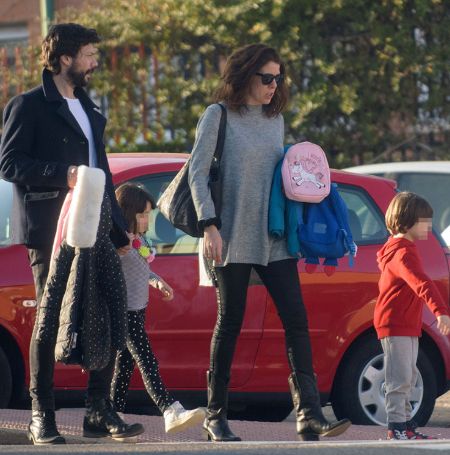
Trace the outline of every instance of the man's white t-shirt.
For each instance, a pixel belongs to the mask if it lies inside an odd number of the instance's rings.
[[[91,126],[89,119],[80,102],[77,98],[73,99],[64,97],[67,101],[69,109],[77,121],[85,136],[88,141],[89,147],[89,167],[97,167],[97,159],[95,146],[93,134]]]

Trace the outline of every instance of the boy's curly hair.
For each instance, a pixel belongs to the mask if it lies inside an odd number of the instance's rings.
[[[432,218],[433,214],[433,210],[430,204],[422,197],[412,192],[408,192],[404,191],[397,194],[390,203],[386,212],[385,219],[387,230],[393,235],[401,233],[404,234],[421,218]]]

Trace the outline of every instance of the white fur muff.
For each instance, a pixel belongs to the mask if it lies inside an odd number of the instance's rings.
[[[95,243],[100,219],[101,207],[103,199],[105,184],[105,175],[102,169],[79,166],[77,173],[77,182],[73,191],[73,196],[69,210],[66,241],[71,247],[88,248],[93,247]]]

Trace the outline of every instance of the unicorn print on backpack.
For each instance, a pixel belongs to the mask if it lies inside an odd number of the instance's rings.
[[[310,182],[317,186],[317,188],[324,188],[325,184],[320,181],[323,177],[323,175],[321,172],[317,172],[316,174],[309,172],[303,167],[301,161],[296,161],[290,165],[292,177],[292,179],[296,184],[297,186],[301,186],[305,182]],[[313,166],[316,167],[316,165]]]

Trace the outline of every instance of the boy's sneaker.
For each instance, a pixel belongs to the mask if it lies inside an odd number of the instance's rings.
[[[406,425],[407,433],[409,437],[409,439],[418,439],[416,440],[422,439],[420,440],[426,439],[424,440],[431,439],[437,439],[437,438],[426,435],[418,431],[417,430],[418,426],[417,422],[412,419],[408,421],[407,420]]]
[[[388,431],[387,438],[389,440],[402,440],[415,439],[413,438],[409,438],[406,430],[389,429]]]
[[[175,433],[196,425],[202,423],[206,416],[206,412],[205,408],[198,408],[191,410],[187,410],[177,401],[165,410],[163,415],[165,424],[165,429],[166,433]]]
[[[426,435],[420,432],[415,429],[407,429],[406,432],[408,439],[423,440],[428,440],[437,439],[437,438]]]

